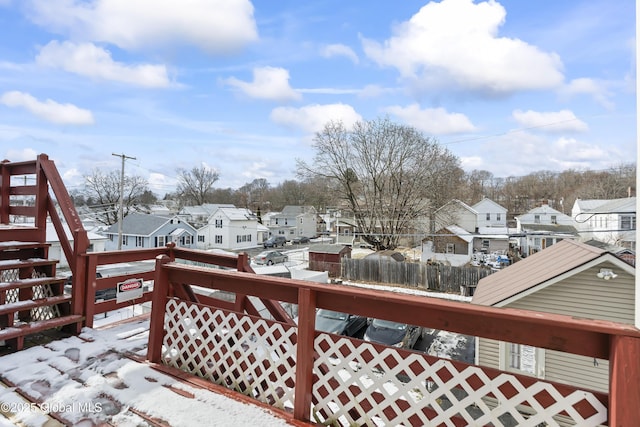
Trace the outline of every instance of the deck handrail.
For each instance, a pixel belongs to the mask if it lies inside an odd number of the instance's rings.
[[[304,420],[308,417],[312,383],[313,341],[315,334],[315,310],[320,308],[384,319],[473,336],[517,343],[602,359],[610,360],[609,413],[609,426],[630,426],[640,418],[640,330],[633,326],[609,321],[574,318],[570,316],[516,309],[479,306],[461,302],[339,285],[321,284],[298,280],[262,276],[239,272],[209,269],[171,262],[169,257],[159,256],[156,261],[155,291],[151,319],[148,359],[157,363],[161,362],[164,310],[166,302],[173,294],[169,291],[175,284],[191,284],[206,288],[240,293],[267,299],[299,304],[298,332],[298,356],[295,416]]]

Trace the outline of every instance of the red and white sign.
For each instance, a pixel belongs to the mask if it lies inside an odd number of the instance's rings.
[[[117,303],[128,301],[138,298],[142,297],[143,293],[143,279],[127,279],[126,281],[117,283],[117,293],[116,297]]]

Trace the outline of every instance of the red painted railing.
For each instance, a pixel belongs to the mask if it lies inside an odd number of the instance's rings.
[[[634,327],[611,322],[579,319],[553,314],[478,306],[457,302],[335,285],[325,285],[280,278],[264,277],[238,272],[200,268],[171,262],[170,258],[161,256],[157,261],[148,357],[151,362],[164,363],[172,356],[163,353],[169,345],[176,352],[191,352],[184,363],[184,370],[199,362],[190,359],[197,350],[176,332],[166,332],[165,318],[167,305],[182,302],[176,322],[188,312],[190,317],[203,310],[210,316],[209,309],[244,313],[230,307],[199,299],[180,297],[190,285],[254,296],[264,299],[298,304],[299,316],[296,333],[290,344],[296,346],[296,357],[293,366],[295,370],[295,396],[292,410],[296,419],[309,420],[314,396],[314,383],[319,377],[314,371],[318,357],[317,341],[320,335],[315,329],[315,310],[322,308],[460,333],[467,335],[525,344],[542,348],[610,360],[610,386],[608,398],[598,393],[592,393],[596,400],[604,400],[608,408],[609,426],[632,426],[640,417],[640,331]],[[200,334],[215,334],[213,324],[196,334],[199,343],[206,339]],[[495,377],[500,371],[484,369],[482,374],[488,378]],[[534,383],[538,381],[528,377],[519,383]],[[196,328],[195,323],[191,326],[178,326],[176,330],[185,329]],[[354,351],[366,343],[357,343],[350,351]],[[208,351],[197,356],[202,359],[209,357]],[[409,352],[401,352],[405,357],[414,356]],[[572,387],[558,385],[560,390]],[[222,356],[233,349],[226,349]],[[234,357],[242,357],[241,351]],[[207,370],[199,365],[198,370]],[[265,364],[261,369],[270,369]],[[330,351],[338,351],[332,346]]]

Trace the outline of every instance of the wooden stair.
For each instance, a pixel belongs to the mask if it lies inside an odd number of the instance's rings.
[[[83,316],[71,314],[71,295],[64,295],[64,278],[56,278],[56,267],[59,261],[48,258],[49,244],[38,242],[6,241],[0,243],[0,348],[18,351],[24,348],[25,337],[35,334],[82,322]]]

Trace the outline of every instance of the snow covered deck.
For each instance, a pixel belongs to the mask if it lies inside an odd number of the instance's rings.
[[[147,349],[149,325],[148,317],[141,316],[98,329],[84,328],[80,336],[74,336],[0,357],[0,426],[87,426],[106,425],[129,426],[239,426],[243,425],[288,426],[293,424],[255,400],[245,400],[241,395],[211,384],[204,387],[195,382],[183,380],[156,369],[144,361]]]

